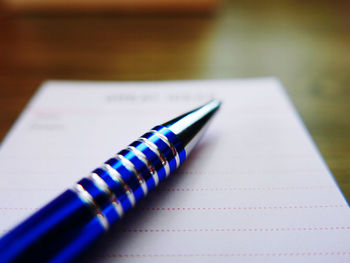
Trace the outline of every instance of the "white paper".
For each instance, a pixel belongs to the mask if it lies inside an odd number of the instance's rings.
[[[183,82],[46,82],[27,107],[2,144],[0,155],[0,230],[4,233],[89,172],[151,128],[214,98],[222,99],[223,104],[205,135],[181,169],[171,176],[144,200],[94,248],[88,257],[93,262],[350,262],[350,210],[327,167],[278,81],[272,78],[261,79],[191,81]]]

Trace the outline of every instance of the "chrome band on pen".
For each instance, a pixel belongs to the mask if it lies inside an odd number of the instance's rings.
[[[142,137],[137,140],[138,141],[147,145],[160,159],[165,170],[167,177],[170,173],[170,170],[169,165],[166,159],[163,154],[154,143],[149,140],[145,138]]]
[[[130,151],[146,165],[153,178],[155,182],[155,186],[157,186],[159,182],[159,177],[157,171],[153,166],[152,164],[143,153],[136,148],[132,146],[128,146],[127,149],[128,150]]]
[[[94,184],[98,187],[108,196],[111,203],[118,215],[121,217],[123,216],[124,212],[123,208],[120,203],[117,199],[115,195],[108,186],[106,182],[98,175],[96,173],[92,173],[87,177],[91,179]]]
[[[167,138],[167,139],[175,149],[177,153],[177,157],[179,158],[175,158],[176,161],[178,166],[182,164],[186,159],[188,153],[185,150],[184,146],[180,140],[178,139],[177,135],[173,133],[170,129],[164,126],[160,125],[155,127],[151,130],[151,132],[154,131],[158,132]]]
[[[99,207],[96,203],[94,199],[90,194],[90,193],[83,188],[80,184],[76,184],[72,189],[78,196],[81,200],[91,208],[93,212],[97,217],[99,221],[105,230],[107,231],[109,227],[109,224],[107,219],[100,209]]]
[[[179,167],[180,163],[179,155],[176,149],[170,140],[164,135],[158,131],[152,129],[150,132],[154,134],[160,138],[164,143],[166,143],[171,150],[175,158],[176,163],[176,167]]]
[[[117,153],[116,158],[119,160],[123,163],[126,168],[134,174],[139,182],[140,185],[143,191],[144,195],[147,195],[148,193],[148,189],[146,183],[144,179],[140,174],[135,167],[132,162],[131,162],[126,158],[123,156]]]
[[[134,206],[136,202],[135,197],[132,191],[129,186],[125,183],[120,174],[113,168],[108,164],[104,164],[104,167],[113,180],[122,185],[129,200],[132,206]]]

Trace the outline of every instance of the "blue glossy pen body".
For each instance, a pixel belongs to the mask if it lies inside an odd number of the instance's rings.
[[[186,152],[183,146],[175,134],[167,128],[162,126],[157,126],[104,163],[101,167],[97,168],[87,177],[80,180],[73,188],[66,191],[3,237],[0,241],[0,262],[64,262],[72,260],[117,221],[151,190],[155,187],[180,165],[186,158]]]

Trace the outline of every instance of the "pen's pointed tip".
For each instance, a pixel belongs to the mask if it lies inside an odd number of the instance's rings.
[[[217,112],[221,105],[221,101],[216,99],[215,99],[197,108],[174,119],[162,125],[166,127],[176,134],[180,141],[182,142],[187,154],[191,151],[194,146],[201,136],[205,128],[216,112]]]
[[[220,107],[222,103],[222,101],[218,99],[214,99],[209,102],[207,103],[212,103],[217,105],[217,107]]]
[[[202,106],[211,105],[209,106],[213,107],[213,111],[214,109],[215,111],[219,109],[220,108],[222,104],[221,100],[215,99],[214,99],[210,101],[206,104]]]

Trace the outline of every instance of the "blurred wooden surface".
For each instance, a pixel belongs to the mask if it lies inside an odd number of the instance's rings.
[[[17,12],[37,11],[35,10],[58,12],[65,12],[70,10],[79,11],[83,10],[87,12],[91,12],[111,10],[127,12],[149,13],[150,12],[172,12],[176,11],[187,12],[211,12],[216,6],[219,0],[146,0],[148,1],[140,0],[73,0],[75,1],[67,0],[3,0],[7,7]]]
[[[67,14],[59,16],[40,15],[10,16],[1,11],[0,30],[0,138],[3,138],[41,82],[48,79],[103,80],[153,80],[219,78],[234,78],[264,76],[278,76],[283,83],[316,143],[348,200],[350,200],[350,6],[348,1],[289,1],[280,1],[231,1],[226,1],[214,16],[126,16],[114,14],[101,14],[92,16]]]

